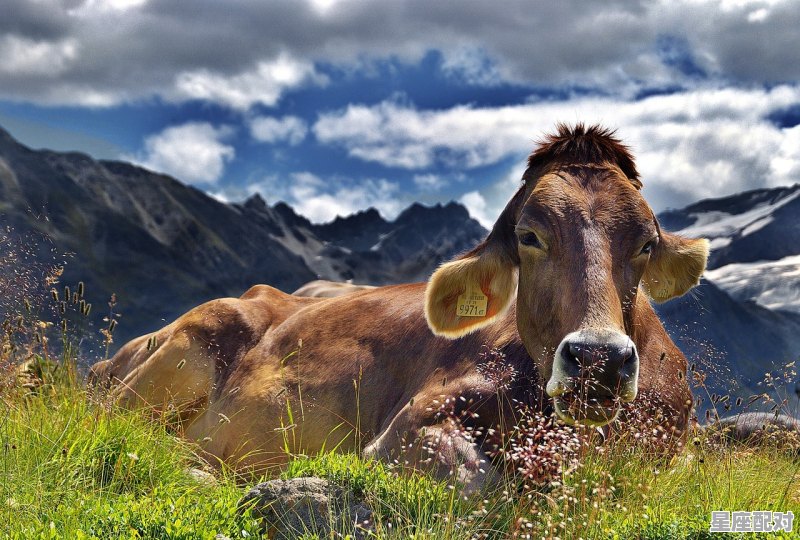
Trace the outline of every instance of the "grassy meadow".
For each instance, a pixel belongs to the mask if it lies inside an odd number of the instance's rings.
[[[518,490],[518,478],[506,478],[507,485],[476,497],[462,499],[451,486],[418,474],[403,474],[386,464],[361,460],[353,455],[296,456],[283,477],[321,476],[350,487],[370,504],[377,515],[375,538],[663,538],[710,538],[708,531],[711,510],[791,510],[800,515],[800,462],[777,449],[711,449],[701,440],[671,464],[660,464],[621,447],[585,455],[580,466],[540,490]],[[164,424],[147,419],[139,413],[116,410],[90,400],[80,386],[58,376],[32,393],[29,388],[5,386],[2,397],[0,477],[0,538],[136,538],[213,539],[220,534],[233,538],[261,538],[258,525],[249,515],[237,515],[237,502],[245,490],[226,470],[216,471],[217,482],[212,485],[195,480],[188,472],[191,467],[205,467],[190,445],[176,438]],[[339,539],[353,531],[342,530]]]
[[[169,424],[139,412],[124,411],[88,394],[77,366],[85,343],[85,320],[91,310],[81,283],[70,289],[58,284],[59,271],[45,272],[38,285],[30,275],[16,276],[3,260],[5,271],[0,277],[0,313],[3,317],[0,337],[0,538],[23,539],[149,538],[166,539],[264,538],[259,523],[246,512],[237,513],[237,503],[254,479],[243,484],[228,469],[211,467],[199,457],[194,446],[178,438]],[[371,506],[375,514],[372,537],[380,539],[558,538],[658,539],[711,538],[709,523],[712,510],[790,510],[800,516],[800,459],[768,442],[758,448],[720,447],[699,436],[689,438],[688,449],[669,463],[654,460],[637,446],[619,442],[584,449],[576,461],[556,452],[549,457],[554,473],[547,484],[531,487],[524,467],[509,467],[501,485],[477,496],[463,498],[452,485],[390,464],[368,461],[349,454],[294,455],[282,477],[323,476],[351,489]],[[116,323],[112,300],[97,350],[108,350]],[[216,482],[198,481],[190,469],[213,471]],[[354,529],[334,531],[333,538],[348,538]],[[514,451],[519,455],[526,451],[524,438]]]

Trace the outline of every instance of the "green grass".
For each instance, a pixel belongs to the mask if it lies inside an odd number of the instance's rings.
[[[563,478],[562,485],[520,494],[511,482],[480,497],[465,499],[447,484],[350,455],[329,454],[293,459],[282,477],[322,476],[351,488],[375,509],[377,538],[506,538],[516,533],[519,537],[604,538],[712,538],[707,532],[711,510],[791,510],[800,516],[800,462],[772,448],[715,450],[700,444],[691,448],[671,464],[659,464],[629,448],[608,448],[602,453],[592,451],[575,472]],[[140,413],[112,410],[91,402],[80,388],[63,377],[29,395],[21,388],[5,387],[0,420],[0,538],[138,538],[213,539],[218,533],[234,538],[260,538],[258,526],[250,517],[236,515],[237,502],[245,490],[223,471],[214,486],[200,484],[187,473],[188,468],[202,466],[191,445],[176,439],[163,424],[147,419]]]
[[[39,395],[24,397],[19,393],[3,396],[2,405],[4,412],[0,425],[1,453],[0,458],[0,537],[23,538],[212,538],[219,533],[241,538],[241,530],[255,533],[256,528],[249,519],[236,517],[235,510],[241,491],[230,479],[222,478],[216,487],[200,485],[186,471],[198,463],[190,447],[171,436],[163,426],[146,420],[140,414],[107,410],[91,403],[83,392],[75,388],[57,386],[44,389]]]
[[[87,314],[82,311],[83,286],[55,291],[62,269],[31,266],[25,241],[12,247],[0,230],[0,265],[15,269],[9,281],[0,273],[0,410],[0,539],[89,538],[213,539],[218,535],[237,538],[261,538],[260,526],[251,516],[237,513],[238,502],[248,487],[238,484],[230,470],[217,471],[215,484],[200,483],[187,472],[193,467],[206,467],[192,445],[177,438],[164,423],[150,420],[145,413],[120,410],[92,401],[81,387],[73,355],[87,328]],[[363,460],[353,455],[296,456],[291,460],[282,477],[321,476],[345,486],[367,502],[375,512],[375,539],[549,538],[660,539],[706,538],[712,510],[792,510],[800,519],[800,460],[769,446],[753,449],[715,448],[700,439],[671,463],[661,463],[620,442],[588,451],[574,471],[540,490],[521,490],[515,472],[507,473],[503,485],[465,500],[452,485],[384,463]],[[24,387],[15,372],[18,363],[44,357],[29,367],[35,380],[45,384]],[[112,298],[102,348],[108,347],[116,314]],[[338,531],[334,538],[346,538],[353,526]]]

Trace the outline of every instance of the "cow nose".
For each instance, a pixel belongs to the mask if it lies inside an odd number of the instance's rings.
[[[590,369],[596,368],[600,371],[612,374],[620,371],[626,362],[632,358],[635,352],[634,344],[604,343],[599,343],[591,341],[582,340],[568,342],[565,348],[568,352],[568,359],[577,362],[581,368]]]
[[[561,343],[554,359],[553,372],[549,386],[556,394],[579,388],[588,395],[599,397],[618,397],[624,401],[629,401],[636,397],[639,359],[635,345],[627,335],[614,331],[583,330],[569,334]]]

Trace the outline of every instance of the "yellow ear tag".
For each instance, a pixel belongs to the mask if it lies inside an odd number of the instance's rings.
[[[457,303],[457,315],[464,317],[482,317],[486,315],[488,302],[488,297],[484,295],[480,288],[469,284],[463,294],[459,295]]]

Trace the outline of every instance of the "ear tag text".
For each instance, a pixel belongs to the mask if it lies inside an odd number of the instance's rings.
[[[459,295],[457,302],[457,315],[464,317],[482,317],[486,315],[488,302],[488,297],[484,294],[480,288],[469,284],[463,294]]]

